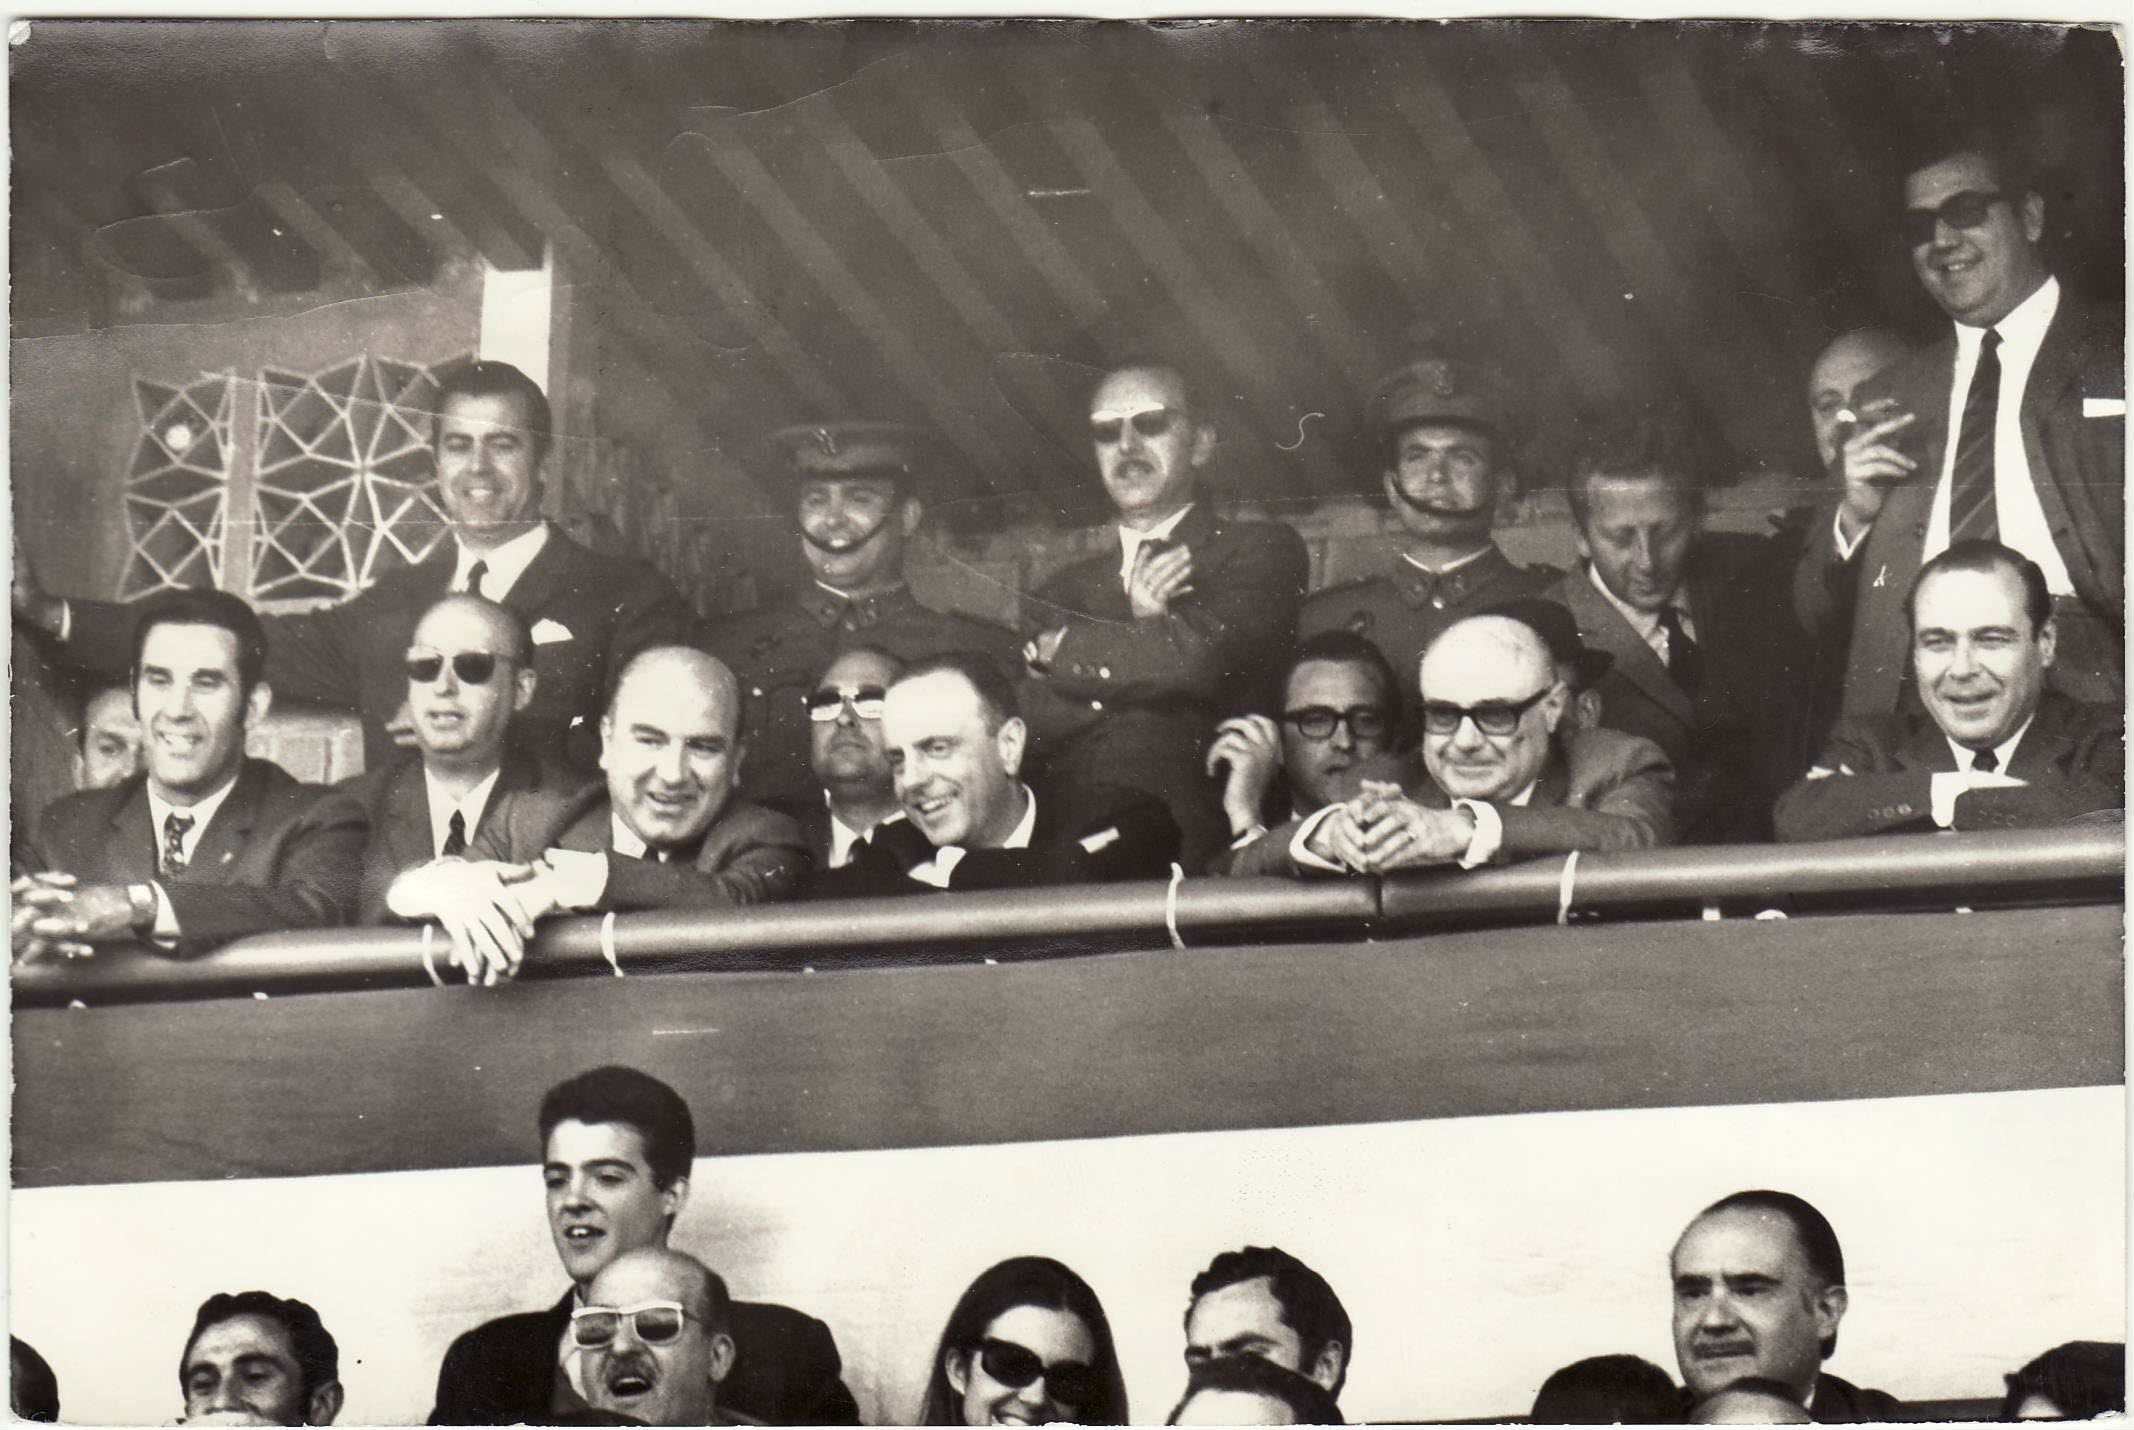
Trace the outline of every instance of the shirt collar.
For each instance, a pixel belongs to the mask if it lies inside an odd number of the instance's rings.
[[[191,818],[193,822],[183,840],[187,858],[232,791],[242,770],[241,765],[239,771],[231,776],[230,780],[210,795],[184,807],[171,804],[156,793],[153,781],[145,785],[150,806],[151,821],[160,852],[163,829],[167,816],[174,812]]]
[[[1188,502],[1160,523],[1144,531],[1121,524],[1116,527],[1121,542],[1122,550],[1122,575],[1130,574],[1137,553],[1141,545],[1152,540],[1170,540],[1179,525],[1193,510],[1198,502]]]
[[[1992,748],[1996,757],[1995,773],[2006,775],[2017,747],[2036,717],[2034,712],[2005,741]],[[1954,758],[1956,771],[1969,775],[1973,770],[1972,760],[1976,751],[1944,736]]]
[[[906,816],[902,810],[895,810],[865,831],[856,829],[843,820],[831,800],[829,791],[824,790],[824,802],[830,818],[830,835],[829,868],[840,868],[849,862],[853,848],[859,843],[871,843],[874,833],[888,824],[905,820]]]
[[[529,531],[511,539],[485,554],[472,553],[455,539],[457,557],[451,587],[455,592],[463,589],[475,561],[487,563],[482,594],[493,601],[501,600],[546,545],[549,534],[548,524],[542,520]]]
[[[2043,284],[1989,329],[2000,335],[2003,352],[2036,353],[2056,312],[2061,289],[2056,278],[2049,276]],[[1959,322],[1955,326],[1960,355],[1973,361],[1988,328],[1971,326]]]
[[[610,846],[615,853],[638,859],[649,857],[650,849],[646,842],[631,829],[619,812],[611,811],[611,829]]]
[[[1037,806],[1034,794],[1026,783],[1020,785],[1024,795],[1026,805],[1024,815],[1015,827],[1003,841],[1000,847],[1008,849],[1025,849],[1031,846],[1037,812]]]
[[[1414,569],[1432,577],[1443,577],[1464,569],[1488,554],[1491,546],[1486,545],[1476,551],[1434,568],[1425,564],[1404,552],[1400,553],[1400,559]]]
[[[1608,587],[1596,566],[1588,561],[1587,568],[1590,582],[1608,603],[1617,610],[1639,635],[1648,639],[1661,629],[1661,613],[1648,612],[1632,606],[1623,601]],[[1686,618],[1695,621],[1683,590],[1679,585],[1668,603]]]
[[[463,823],[463,838],[471,840],[501,773],[500,766],[491,771],[462,797],[456,800],[425,770],[424,780],[432,837],[432,848],[441,851],[449,830],[451,816],[456,811],[461,814]]]

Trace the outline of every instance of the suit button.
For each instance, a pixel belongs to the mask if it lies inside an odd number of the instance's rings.
[[[1432,595],[1430,602],[1431,606],[1435,609],[1441,610],[1445,608],[1446,602],[1442,595]]]
[[[1103,708],[1102,701],[1092,700],[1089,707],[1094,711],[1101,712]]]
[[[1112,672],[1108,666],[1100,666],[1097,673],[1101,679],[1109,680],[1112,676]]]

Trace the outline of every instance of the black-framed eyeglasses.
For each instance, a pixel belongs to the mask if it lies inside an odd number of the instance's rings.
[[[1126,425],[1130,424],[1135,432],[1144,439],[1153,440],[1163,437],[1184,414],[1179,410],[1158,405],[1127,414],[1105,413],[1094,414],[1091,421],[1092,433],[1097,443],[1104,445],[1114,444],[1121,439]]]
[[[1994,204],[2004,201],[2007,195],[2000,191],[1965,190],[1950,197],[1937,206],[1906,209],[1902,217],[1902,234],[1908,248],[1930,244],[1935,238],[1938,224],[1945,223],[1956,229],[1969,230],[1978,228],[1986,221]]]
[[[1457,732],[1463,720],[1472,719],[1480,732],[1487,736],[1504,737],[1515,733],[1524,717],[1554,691],[1556,685],[1552,683],[1521,701],[1486,701],[1473,706],[1463,706],[1447,702],[1424,700],[1422,707],[1423,727],[1431,735],[1451,735]]]
[[[1084,1409],[1093,1404],[1097,1388],[1097,1376],[1093,1367],[1077,1362],[1060,1362],[1048,1366],[1037,1353],[1017,1343],[987,1337],[978,1345],[979,1363],[988,1376],[1009,1389],[1020,1390],[1042,1377],[1051,1398],[1060,1404],[1077,1409]]]
[[[1360,740],[1376,739],[1385,735],[1392,722],[1389,712],[1378,706],[1358,705],[1342,710],[1316,705],[1284,712],[1280,719],[1294,728],[1305,738],[1316,742],[1330,739],[1339,725],[1346,725],[1352,738]]]
[[[493,676],[499,663],[509,659],[490,652],[458,652],[449,658],[455,676],[461,683],[478,686],[486,684]],[[446,658],[442,654],[409,652],[405,660],[405,668],[408,678],[414,683],[427,685],[437,680],[444,669]]]
[[[810,719],[816,723],[833,723],[839,719],[845,706],[849,704],[856,719],[863,721],[878,721],[882,716],[887,695],[883,686],[870,684],[856,687],[824,687],[809,693],[806,703]]]
[[[618,1337],[625,1319],[630,1322],[635,1337],[643,1344],[657,1346],[669,1345],[679,1340],[686,1322],[694,1318],[680,1303],[669,1300],[656,1300],[620,1307],[589,1305],[574,1309],[571,1318],[573,1343],[582,1348],[594,1349],[611,1345]]]

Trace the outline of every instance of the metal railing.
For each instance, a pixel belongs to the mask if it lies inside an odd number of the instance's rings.
[[[2009,903],[2089,903],[2124,900],[2126,849],[2124,826],[2112,823],[2005,832],[1884,837],[1817,844],[1675,848],[1535,861],[1507,868],[1317,881],[1199,878],[1180,881],[763,906],[726,912],[642,913],[615,918],[605,939],[601,918],[570,918],[546,923],[530,946],[522,977],[606,976],[613,960],[630,972],[803,969],[821,963],[935,962],[961,957],[1034,958],[1128,951],[1179,943],[1242,943],[1373,937],[1490,925],[1552,923],[1567,917],[1682,917],[1753,913],[1768,906],[1815,912]],[[81,961],[43,961],[13,970],[16,1005],[37,1007],[418,986],[450,973],[442,936],[400,927],[287,932],[248,938],[189,962],[118,947]]]

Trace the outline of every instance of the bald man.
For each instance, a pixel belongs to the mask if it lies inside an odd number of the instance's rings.
[[[388,921],[387,890],[402,873],[439,859],[459,858],[484,829],[502,825],[514,803],[525,802],[546,813],[515,821],[520,829],[552,818],[587,785],[583,777],[552,759],[508,747],[509,721],[532,703],[537,685],[528,628],[519,614],[483,597],[462,594],[438,600],[419,618],[405,656],[406,694],[417,747],[350,783],[369,815],[371,835],[364,858],[359,917],[368,924]],[[503,851],[515,862],[539,858],[544,846]]]
[[[1510,616],[1482,615],[1455,622],[1429,646],[1420,666],[1421,770],[1409,770],[1399,785],[1372,783],[1353,799],[1316,812],[1289,835],[1295,870],[1379,874],[1398,869],[1455,864],[1464,869],[1577,850],[1624,850],[1672,842],[1671,769],[1661,749],[1645,739],[1602,728],[1580,730],[1569,717],[1572,697],[1540,632]]]
[[[1858,420],[1855,405],[1859,392],[1869,380],[1911,351],[1901,338],[1884,329],[1864,327],[1841,334],[1826,347],[1811,366],[1808,384],[1809,404],[1819,458],[1825,471],[1833,473],[1845,438]]]
[[[605,783],[589,786],[561,809],[516,807],[471,839],[463,867],[405,875],[395,883],[389,904],[401,917],[440,917],[444,904],[431,885],[464,897],[476,885],[483,910],[454,935],[454,957],[470,959],[469,975],[488,983],[515,973],[534,922],[548,915],[571,912],[725,908],[793,898],[810,864],[799,825],[786,816],[732,797],[743,759],[738,682],[722,661],[692,647],[662,646],[641,652],[626,664],[599,730]],[[515,857],[529,847],[547,851],[530,869]]]
[[[582,1358],[578,1380],[591,1407],[631,1418],[631,1422],[655,1426],[706,1426],[743,1423],[720,1413],[717,1392],[735,1362],[736,1348],[730,1331],[731,1301],[723,1279],[688,1254],[662,1247],[647,1247],[617,1256],[586,1288],[583,1304],[572,1311],[570,1353]]]

